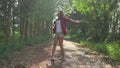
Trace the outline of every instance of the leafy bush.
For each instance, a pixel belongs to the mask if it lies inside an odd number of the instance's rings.
[[[120,47],[119,42],[105,43],[98,43],[85,41],[81,41],[80,43],[81,45],[89,48],[96,51],[104,54],[107,55],[111,58],[115,60],[120,60]]]
[[[83,41],[85,42],[80,42],[81,45],[82,43],[82,45],[87,47],[91,49],[101,53],[105,53],[106,54],[107,53],[106,46],[104,46],[104,43],[98,43],[90,42],[86,41],[88,42]]]
[[[107,52],[109,56],[113,59],[118,60],[120,60],[120,45],[117,43],[116,42],[112,43],[106,44]]]

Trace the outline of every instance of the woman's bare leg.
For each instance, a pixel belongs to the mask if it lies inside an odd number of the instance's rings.
[[[54,56],[56,49],[57,44],[58,40],[58,38],[59,37],[55,36],[54,41],[52,52],[52,56]]]
[[[60,37],[59,39],[59,43],[61,50],[62,57],[64,57],[64,53],[63,42],[64,37]]]

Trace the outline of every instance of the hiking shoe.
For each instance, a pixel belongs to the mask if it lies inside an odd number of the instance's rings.
[[[65,61],[65,57],[61,57],[60,60]]]
[[[55,61],[55,57],[53,57],[55,56],[51,57],[51,61]]]

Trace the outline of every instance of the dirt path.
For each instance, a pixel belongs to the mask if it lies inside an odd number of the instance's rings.
[[[50,60],[52,45],[53,41],[52,40],[48,40],[48,41],[43,43],[39,45],[29,46],[24,49],[20,50],[22,51],[17,51],[10,55],[10,60],[8,61],[1,60],[0,64],[0,68],[120,68],[119,66],[117,67],[112,67],[111,65],[107,64],[101,59],[102,55],[88,49],[83,47],[80,47],[78,43],[73,42],[64,40],[64,46],[66,55],[65,56],[66,60],[64,61],[60,61],[50,62]],[[56,57],[60,56],[59,47],[57,47]]]

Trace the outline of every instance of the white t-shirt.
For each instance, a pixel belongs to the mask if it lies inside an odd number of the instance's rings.
[[[59,21],[58,19],[56,22],[56,33],[62,32],[61,23],[60,19]]]

